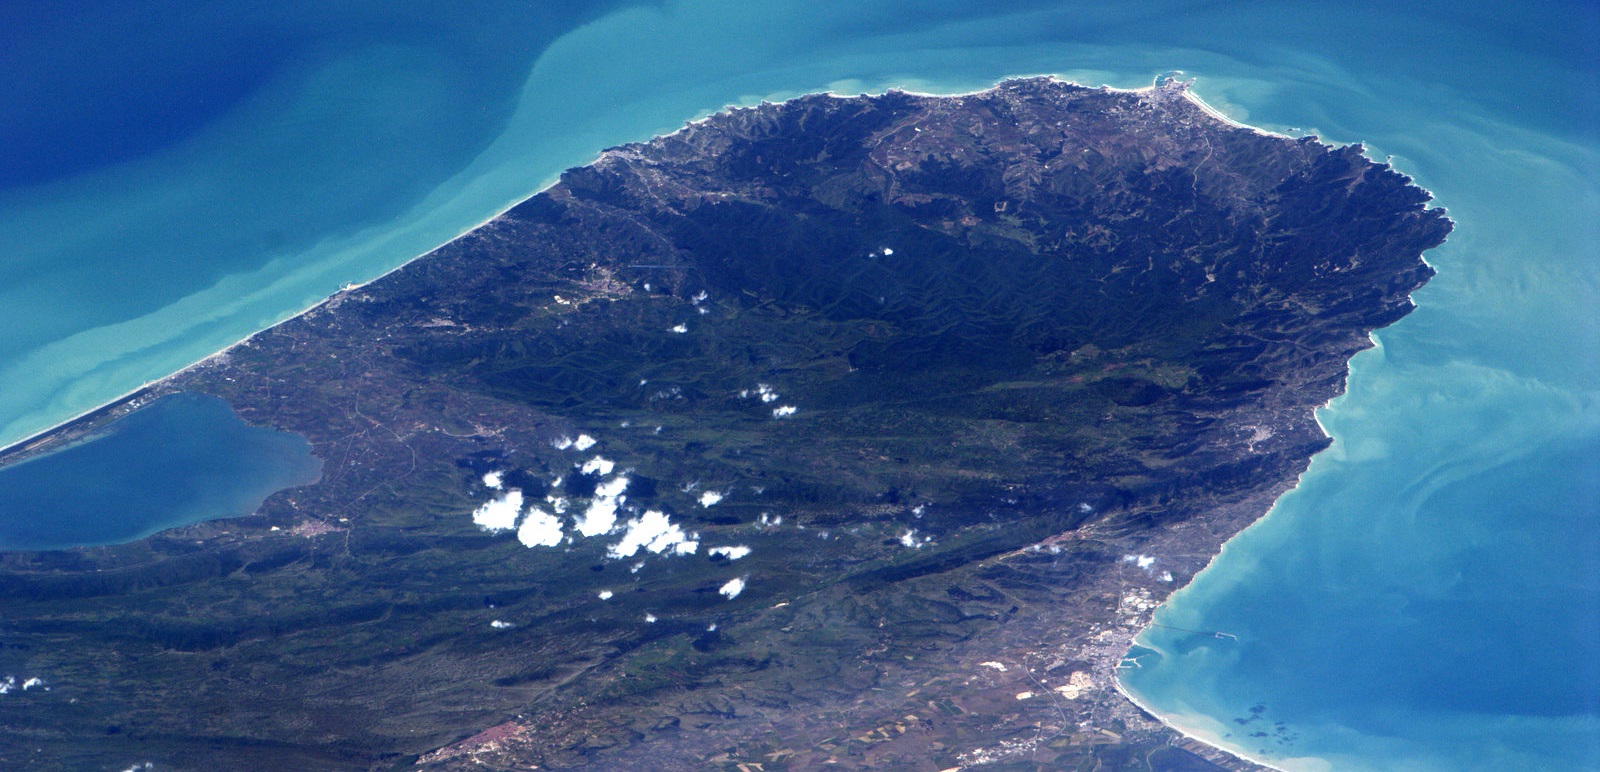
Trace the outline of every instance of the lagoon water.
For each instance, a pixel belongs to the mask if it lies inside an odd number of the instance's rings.
[[[251,514],[270,493],[318,480],[322,466],[304,437],[243,424],[225,401],[192,393],[165,396],[109,425],[103,433],[63,450],[0,469],[0,549],[47,549],[128,542],[159,531],[204,520]]]
[[[1054,73],[1082,82],[1135,88],[1172,69],[1197,77],[1196,92],[1234,118],[1279,131],[1363,142],[1433,191],[1459,225],[1449,243],[1427,256],[1441,274],[1417,296],[1420,308],[1354,362],[1349,393],[1319,414],[1336,442],[1267,520],[1242,536],[1159,617],[1178,628],[1230,630],[1238,643],[1150,630],[1125,688],[1184,729],[1283,767],[1357,769],[1600,768],[1600,597],[1600,500],[1594,485],[1600,454],[1600,84],[1600,14],[1591,2],[1380,4],[1121,2],[1097,8],[1056,2],[807,4],[754,0],[666,0],[650,3],[197,3],[8,4],[0,9],[0,96],[10,108],[0,120],[0,443],[14,441],[163,375],[294,313],[346,283],[374,277],[494,214],[609,145],[645,138],[722,106],[819,90],[973,90],[1009,74]]]

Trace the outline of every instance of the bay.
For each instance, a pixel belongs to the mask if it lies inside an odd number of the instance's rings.
[[[45,550],[124,543],[167,529],[211,519],[242,516],[253,512],[267,496],[285,488],[317,481],[323,462],[312,455],[309,443],[297,435],[245,425],[221,399],[193,394],[174,394],[156,400],[108,425],[102,433],[59,451],[0,469],[0,549]]]

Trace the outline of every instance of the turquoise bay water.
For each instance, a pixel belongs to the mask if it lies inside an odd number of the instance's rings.
[[[225,402],[211,397],[180,393],[163,397],[111,424],[103,434],[63,450],[0,469],[0,549],[55,549],[73,546],[125,543],[169,528],[215,518],[250,514],[274,491],[318,480],[323,463],[311,455],[309,444],[300,436],[244,425]]]
[[[0,98],[40,108],[0,115],[0,443],[16,440],[193,361],[302,308],[347,282],[368,279],[476,224],[606,146],[647,137],[722,106],[828,88],[848,92],[899,86],[948,92],[982,87],[1005,75],[1051,72],[1084,82],[1135,88],[1174,68],[1198,78],[1196,92],[1235,118],[1277,130],[1366,143],[1434,192],[1459,225],[1449,243],[1427,256],[1441,274],[1416,297],[1421,307],[1355,361],[1348,394],[1319,414],[1336,442],[1267,520],[1241,537],[1160,615],[1173,626],[1234,631],[1238,644],[1147,632],[1149,651],[1124,686],[1171,721],[1237,750],[1300,769],[1600,768],[1595,640],[1600,639],[1596,473],[1600,444],[1600,103],[1600,15],[1590,3],[1373,5],[1223,2],[838,4],[671,0],[652,4],[382,3],[146,4],[137,12],[92,2],[69,14],[24,2],[0,11]],[[1258,705],[1264,719],[1238,725]]]

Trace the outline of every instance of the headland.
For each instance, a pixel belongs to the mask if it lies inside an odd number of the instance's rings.
[[[1162,769],[1241,768],[1246,764],[1174,734],[1115,692],[1115,668],[1154,608],[1284,492],[1327,441],[1311,413],[1342,390],[1348,359],[1413,307],[1408,295],[1433,274],[1419,256],[1443,240],[1451,224],[1406,177],[1350,148],[1265,134],[1218,120],[1171,82],[1133,93],[1031,78],[965,96],[812,97],[728,111],[649,142],[618,147],[466,236],[149,389],[219,395],[249,422],[303,434],[326,464],[321,482],[275,495],[252,517],[191,526],[118,547],[0,555],[0,595],[9,611],[0,642],[57,687],[23,703],[0,699],[0,727],[66,766],[117,757],[133,748],[175,769],[283,763],[334,770],[404,763],[683,768],[765,765],[938,769],[996,763]]]

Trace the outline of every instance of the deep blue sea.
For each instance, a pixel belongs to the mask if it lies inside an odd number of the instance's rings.
[[[0,5],[0,412],[0,443],[22,438],[184,366],[306,307],[345,283],[369,279],[481,222],[607,146],[644,138],[721,107],[821,90],[973,90],[1012,74],[1055,73],[1084,83],[1139,87],[1174,69],[1196,79],[1195,92],[1234,118],[1282,132],[1361,142],[1433,191],[1458,224],[1448,244],[1427,255],[1440,275],[1415,297],[1421,307],[1355,361],[1348,394],[1319,414],[1336,441],[1266,520],[1246,533],[1159,614],[1171,626],[1232,631],[1238,642],[1150,630],[1123,685],[1179,727],[1276,765],[1299,769],[1600,769],[1600,283],[1600,9],[1592,2],[953,2],[808,3],[747,0],[616,2],[185,1],[48,3],[18,0]]]

